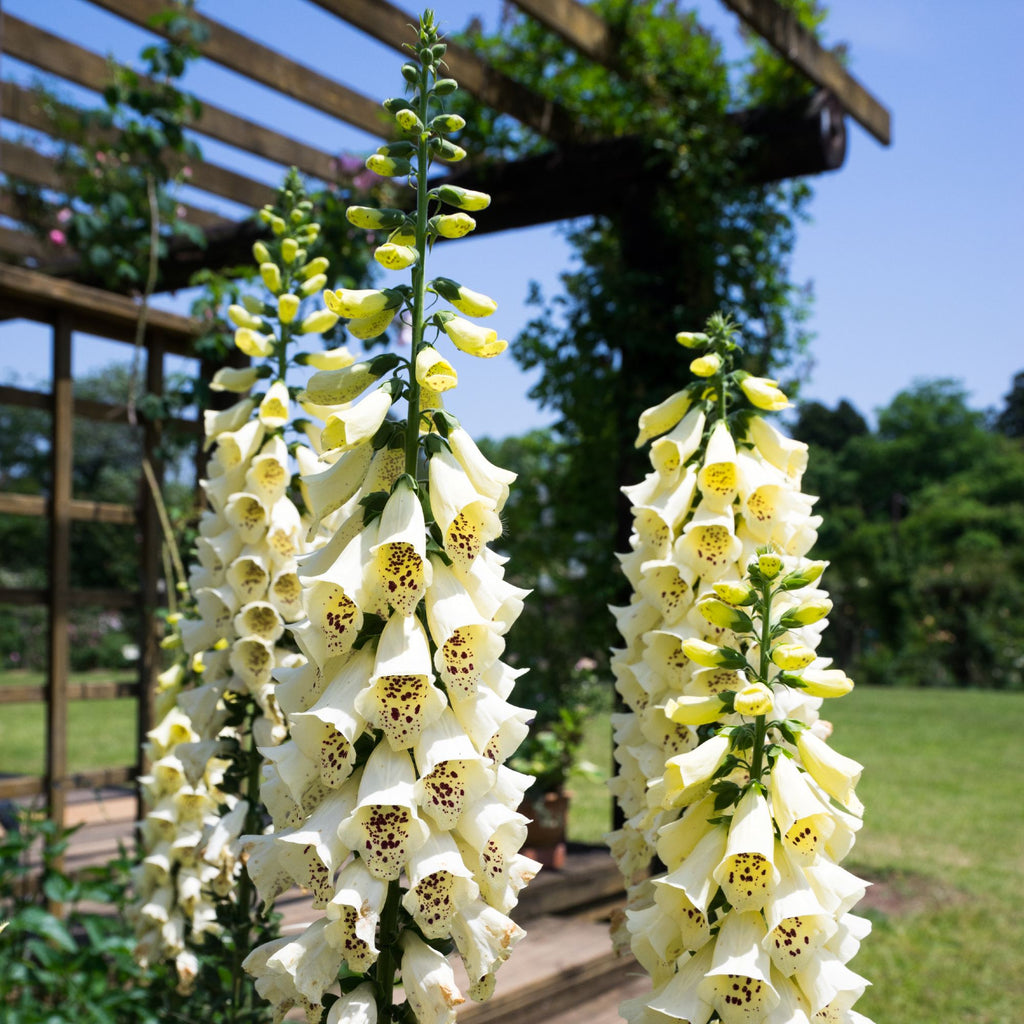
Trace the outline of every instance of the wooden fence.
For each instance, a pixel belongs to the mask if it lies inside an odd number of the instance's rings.
[[[68,719],[70,701],[134,697],[137,702],[138,737],[151,728],[154,675],[159,669],[159,647],[154,613],[159,604],[158,581],[162,578],[161,533],[155,502],[141,478],[136,506],[76,499],[72,493],[73,419],[128,423],[125,407],[74,398],[72,386],[72,352],[78,332],[131,344],[134,338],[140,308],[132,300],[21,269],[0,265],[0,319],[23,319],[51,325],[53,383],[50,392],[0,386],[0,403],[50,412],[51,477],[49,494],[0,493],[0,515],[45,517],[48,525],[47,582],[43,588],[0,588],[0,605],[38,605],[48,607],[46,681],[39,685],[0,686],[0,717],[9,704],[31,702],[45,704],[45,774],[0,777],[0,799],[43,798],[52,819],[63,822],[66,793],[72,788],[130,783],[140,771],[139,763],[73,773],[68,764]],[[139,643],[138,677],[134,683],[99,682],[77,685],[69,684],[70,648],[69,613],[82,606],[139,609],[142,628]],[[139,556],[138,590],[76,589],[70,586],[73,552],[71,532],[72,521],[108,522],[136,532]],[[145,338],[145,390],[158,394],[163,390],[165,354],[190,356],[198,325],[191,318],[150,310]],[[143,450],[160,476],[157,454],[162,424],[142,421]],[[178,419],[178,424],[198,434],[198,422]]]

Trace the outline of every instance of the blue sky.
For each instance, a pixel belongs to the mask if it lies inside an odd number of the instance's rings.
[[[885,149],[851,121],[846,163],[840,171],[813,180],[812,220],[799,229],[793,278],[813,282],[816,298],[812,317],[814,370],[804,395],[832,404],[845,397],[867,415],[920,376],[961,378],[977,407],[998,406],[1015,372],[1024,369],[1024,346],[1012,298],[1024,281],[1024,184],[1020,100],[1024,93],[1019,41],[1024,37],[1024,5],[1015,0],[980,0],[968,6],[948,0],[833,0],[824,42],[849,44],[851,70],[893,112],[894,144]],[[199,8],[373,97],[399,91],[398,54],[348,30],[304,0],[200,0]],[[523,305],[532,279],[553,295],[572,255],[555,225],[445,245],[431,268],[494,296],[501,306],[491,323],[510,338],[532,313]],[[506,355],[484,363],[464,357],[459,365],[461,385],[449,404],[473,433],[502,437],[551,421],[524,396],[531,382]],[[366,151],[373,141],[361,133],[209,65],[191,75],[188,84],[199,96],[301,137],[312,135],[323,149]],[[81,0],[4,0],[4,10],[126,61],[133,60],[147,35]],[[18,325],[0,327],[0,380],[42,381],[49,375],[45,333]],[[493,28],[501,11],[501,0],[435,0],[441,21],[460,28],[475,13]],[[731,46],[736,44],[736,19],[716,0],[699,0],[700,16]],[[80,346],[75,371],[103,364],[124,347],[109,345]],[[234,164],[272,184],[278,169],[257,159],[238,164]],[[208,158],[227,163],[228,150],[203,141]],[[2,73],[27,81],[31,73],[8,60]]]

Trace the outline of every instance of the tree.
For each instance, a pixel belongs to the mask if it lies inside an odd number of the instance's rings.
[[[1004,407],[996,416],[994,422],[995,430],[1007,437],[1018,439],[1024,438],[1024,370],[1014,376],[1011,389],[1004,398]]]

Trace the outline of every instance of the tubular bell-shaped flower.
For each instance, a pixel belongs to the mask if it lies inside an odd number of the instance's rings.
[[[620,770],[611,787],[627,820],[609,842],[629,885],[656,853],[667,870],[648,881],[632,885],[618,941],[627,941],[652,980],[649,994],[622,1006],[628,1020],[706,1022],[714,1015],[726,1024],[805,1024],[830,1018],[866,1020],[850,1009],[865,983],[845,966],[867,931],[841,924],[866,885],[835,862],[851,848],[862,810],[854,792],[862,765],[832,750],[817,714],[823,698],[849,693],[852,682],[815,653],[831,604],[815,585],[824,565],[806,559],[821,519],[811,514],[815,499],[799,491],[807,448],[783,436],[756,412],[789,404],[773,382],[731,370],[734,328],[723,318],[712,318],[705,333],[685,336],[687,346],[709,350],[694,363],[702,378],[641,415],[639,443],[652,439],[652,472],[639,484],[625,489],[635,518],[630,553],[619,557],[635,595],[627,606],[612,609],[625,643],[611,658],[617,687],[629,711],[615,716],[615,758]]]
[[[396,318],[412,331],[409,358],[390,353],[319,370],[298,397],[305,413],[326,425],[303,424],[310,446],[295,451],[309,514],[307,536],[324,539],[294,567],[301,586],[299,614],[283,619],[306,664],[270,670],[291,738],[267,751],[262,794],[273,819],[273,831],[247,838],[254,878],[269,898],[294,881],[313,891],[321,950],[299,941],[251,954],[248,967],[281,1007],[288,998],[315,1013],[332,981],[323,969],[333,964],[365,978],[331,1008],[328,1021],[451,1023],[462,999],[448,960],[433,946],[452,940],[469,973],[471,998],[484,999],[492,992],[494,974],[523,933],[507,916],[539,865],[519,853],[527,826],[517,808],[531,780],[503,766],[523,738],[530,713],[508,702],[518,671],[501,662],[506,635],[526,594],[505,581],[502,560],[487,547],[501,532],[500,512],[515,476],[489,463],[441,401],[457,384],[457,372],[440,350],[446,339],[473,355],[494,356],[507,344],[465,318],[493,313],[493,301],[449,279],[426,280],[425,265],[435,239],[460,237],[472,224],[470,217],[441,213],[440,204],[482,209],[481,195],[445,186],[428,188],[428,166],[435,155],[459,155],[446,135],[464,122],[436,111],[449,86],[434,90],[442,48],[431,15],[425,15],[415,53],[403,73],[415,86],[413,98],[386,101],[400,134],[366,162],[371,170],[394,177],[410,175],[417,194],[416,212],[350,208],[349,221],[386,234],[375,255],[388,270],[410,269],[411,285],[329,292],[324,301],[356,337],[372,338]],[[270,563],[252,564],[247,570],[263,619]],[[428,292],[459,310],[427,313]],[[405,990],[405,1006],[393,998],[397,978]],[[278,626],[267,623],[258,634],[265,640]]]

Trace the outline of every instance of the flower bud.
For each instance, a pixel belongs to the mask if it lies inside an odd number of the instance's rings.
[[[320,256],[307,263],[301,272],[301,277],[306,280],[318,275],[324,274],[329,267],[329,260],[325,256]]]
[[[709,340],[706,334],[698,332],[678,332],[675,337],[677,342],[684,347],[692,349],[703,347],[708,344]]]
[[[435,82],[434,89],[435,95],[442,96],[448,95],[455,91],[458,87],[457,80],[450,78],[439,79]]]
[[[800,688],[812,697],[833,698],[843,696],[851,691],[855,684],[841,669],[807,669],[799,674]],[[782,681],[787,681],[784,676]]]
[[[418,253],[416,249],[410,246],[385,243],[375,249],[374,256],[378,263],[390,270],[402,270],[414,265],[418,260]]]
[[[324,292],[324,300],[329,310],[344,318],[361,318],[373,315],[392,305],[398,305],[393,301],[393,296],[388,290],[370,289],[352,289],[340,288],[333,292],[329,290]]]
[[[740,386],[749,401],[757,408],[769,411],[777,411],[789,407],[789,401],[787,397],[777,386],[777,382],[770,379],[746,375],[740,379]]]
[[[452,314],[441,313],[436,315],[435,319],[458,349],[468,354],[488,359],[499,354],[507,347],[507,341],[497,339],[497,333],[494,329],[485,328]]]
[[[831,601],[827,598],[816,598],[805,602],[797,607],[786,611],[780,618],[780,625],[788,629],[812,624],[821,620],[829,614],[833,606]]]
[[[260,371],[258,367],[251,366],[242,368],[222,367],[216,371],[209,385],[211,390],[220,392],[225,391],[236,393],[241,393],[248,390],[260,376]]]
[[[447,205],[471,212],[475,212],[486,208],[490,204],[491,198],[489,194],[483,192],[465,189],[460,187],[448,185],[442,185],[436,191],[437,198]]]
[[[756,682],[747,685],[735,693],[733,706],[735,712],[747,717],[755,717],[769,714],[773,707],[773,698],[772,691],[762,683]]]
[[[275,346],[275,339],[273,335],[265,335],[248,328],[240,328],[235,332],[234,341],[239,350],[251,357],[266,357],[273,354]]]
[[[320,309],[306,316],[302,321],[299,329],[301,334],[318,333],[323,333],[331,329],[337,322],[339,318],[337,314],[327,309]]]
[[[819,579],[828,563],[824,561],[814,561],[786,575],[780,584],[780,589],[788,591],[800,589],[810,585]]]
[[[470,289],[449,278],[439,277],[430,282],[430,286],[457,309],[468,316],[481,317],[491,315],[497,308],[497,303],[488,296]]]
[[[368,157],[365,163],[367,168],[378,175],[385,177],[401,177],[410,174],[412,169],[410,162],[402,158],[394,158],[375,153]]]
[[[682,696],[675,698],[670,698],[665,704],[664,713],[670,720],[678,724],[695,726],[708,724],[722,718],[724,714],[723,703],[718,694],[708,696]]]
[[[242,304],[245,310],[255,316],[263,316],[267,311],[266,304],[258,297],[254,295],[246,295],[242,297]],[[238,325],[242,327],[247,325]]]
[[[740,633],[752,632],[753,624],[749,616],[737,608],[731,606],[716,598],[707,598],[698,602],[697,606],[704,618],[714,625]]]
[[[318,370],[332,370],[341,369],[351,365],[356,361],[347,346],[342,345],[331,349],[319,352],[303,353],[298,354],[295,361],[299,364],[311,366]]]
[[[299,250],[299,245],[296,239],[292,237],[287,237],[282,240],[281,246],[282,258],[287,265],[293,263]]]
[[[782,571],[783,563],[781,556],[771,553],[765,553],[759,555],[757,559],[757,567],[762,576],[766,579],[770,580],[775,578]]]
[[[294,320],[299,308],[301,301],[300,296],[290,293],[286,293],[278,296],[278,315],[279,319],[282,324],[289,324]]]
[[[276,235],[281,236],[287,229],[287,225],[283,218],[273,214],[270,218],[270,224],[272,232]]]
[[[757,597],[754,587],[748,582],[737,582],[720,581],[712,584],[713,589],[717,596],[730,605],[739,606],[746,606],[754,603]]]
[[[699,665],[710,668],[720,667],[745,669],[749,667],[743,654],[731,648],[717,646],[695,638],[688,638],[682,642],[682,650],[689,659]]]
[[[407,219],[407,215],[401,210],[387,208],[383,209],[361,206],[349,206],[346,211],[346,218],[355,226],[370,230],[392,230],[402,225]]]
[[[300,294],[304,297],[308,297],[316,293],[326,285],[327,281],[326,275],[321,273],[313,275],[303,282],[299,289]]]
[[[475,229],[476,223],[474,219],[465,213],[438,216],[430,219],[430,226],[442,237],[451,239],[463,237]]]
[[[420,119],[412,108],[405,108],[395,113],[395,119],[398,124],[404,131],[411,132],[423,132],[423,125]]]
[[[430,131],[441,132],[453,132],[458,131],[465,127],[466,122],[460,115],[454,114],[442,114],[433,118],[429,125]]]
[[[705,378],[715,375],[720,369],[722,365],[722,357],[716,353],[709,353],[693,360],[689,365],[690,372],[696,376]]]
[[[435,136],[430,139],[429,145],[432,152],[436,154],[439,158],[448,162],[458,162],[464,159],[467,154],[465,149],[447,140]]]
[[[258,414],[259,419],[265,427],[272,430],[281,428],[288,422],[290,401],[289,394],[286,384],[281,380],[276,380],[270,387],[259,405]]]
[[[771,659],[773,663],[783,670],[799,670],[811,664],[817,656],[814,651],[801,644],[795,643],[783,643],[776,646],[771,653]]]
[[[282,281],[279,267],[274,262],[267,262],[261,264],[259,268],[262,280],[269,291],[276,295],[280,293],[282,289]]]
[[[271,255],[269,250],[265,243],[261,241],[257,241],[253,244],[252,251],[255,261],[260,264],[271,262]]]
[[[260,316],[252,314],[243,306],[235,304],[231,304],[228,309],[228,319],[237,327],[242,327],[257,330],[264,326],[263,321]]]

